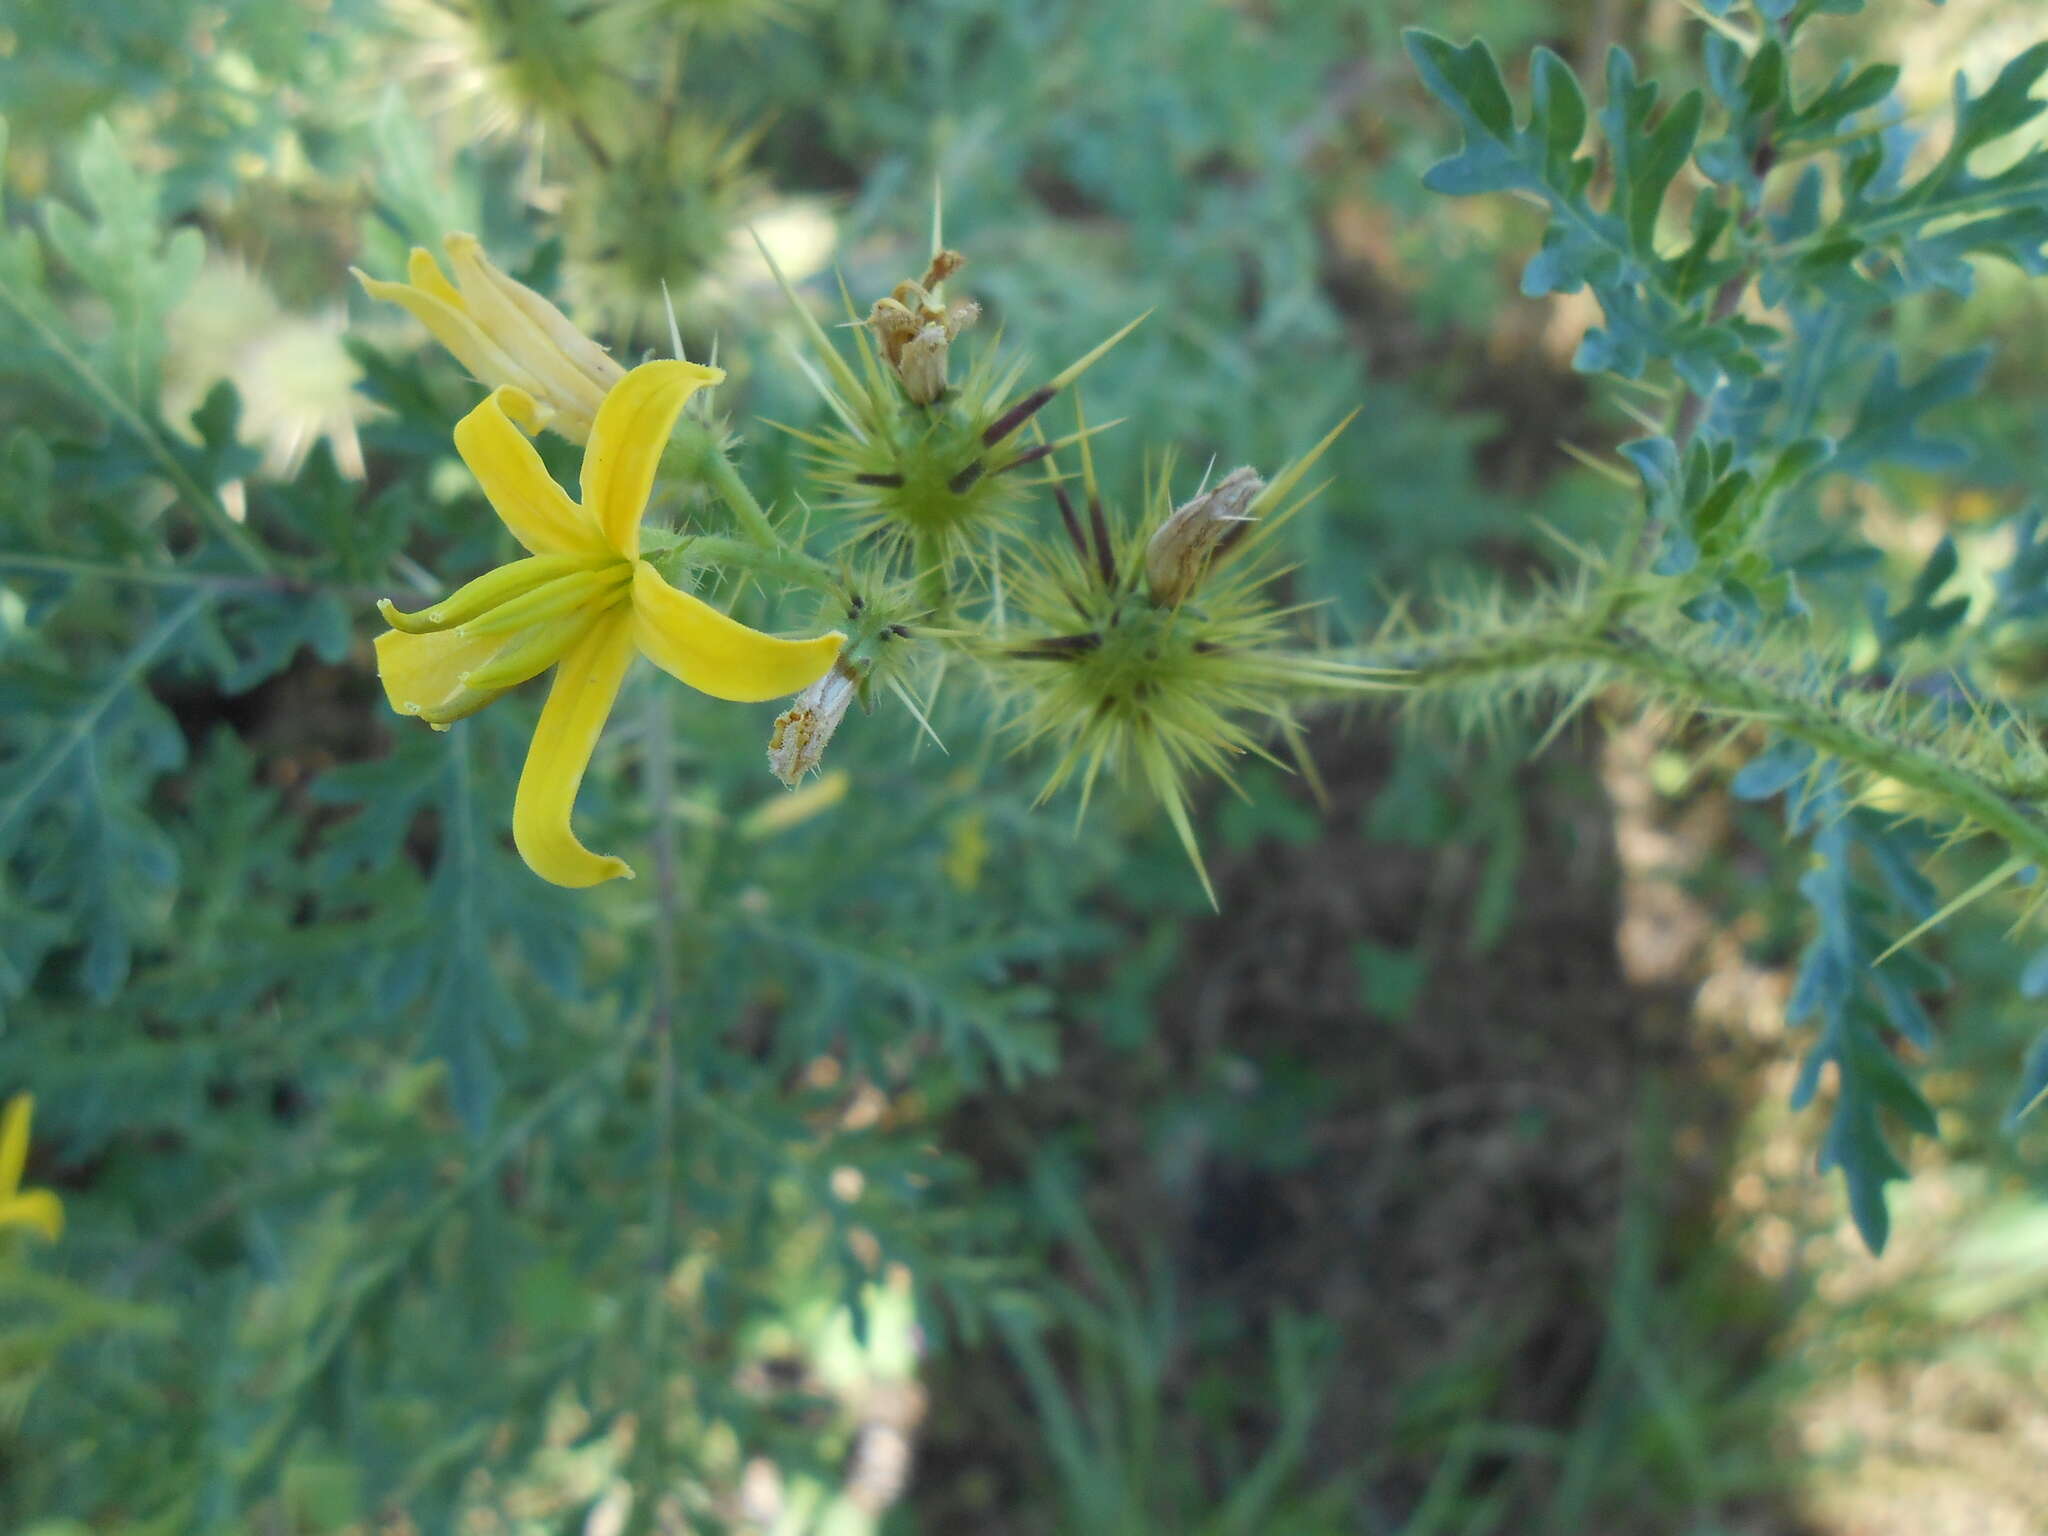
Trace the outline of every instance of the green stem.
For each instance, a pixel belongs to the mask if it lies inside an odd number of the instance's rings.
[[[928,532],[920,531],[917,536],[915,550],[919,575],[918,579],[919,597],[931,617],[942,617],[950,611],[951,596],[947,570],[944,545],[938,537]]]
[[[779,545],[767,549],[749,541],[718,535],[686,536],[671,553],[649,557],[658,569],[670,562],[741,569],[828,594],[837,594],[841,587],[837,577],[825,563],[792,547]],[[663,570],[663,574],[673,576],[673,570]]]
[[[1791,738],[1873,775],[1898,782],[1938,802],[1956,821],[1977,824],[2030,861],[2048,869],[2048,822],[1979,773],[1927,742],[1907,739],[1881,725],[1857,719],[1832,701],[1683,653],[1637,630],[1611,627],[1603,631],[1587,628],[1583,615],[1569,614],[1552,621],[1467,639],[1425,640],[1364,655],[1366,663],[1402,667],[1412,689],[1448,687],[1494,677],[1581,665],[1597,668],[1623,682],[1634,681],[1705,712],[1749,716]]]
[[[707,483],[727,506],[745,537],[761,549],[781,552],[787,547],[762,507],[731,462],[715,443],[709,443],[701,459],[702,472]]]
[[[225,592],[266,592],[296,594],[327,593],[357,604],[373,604],[390,592],[379,588],[318,582],[282,575],[239,574],[172,568],[126,567],[63,557],[0,552],[0,568],[76,576],[80,578],[175,586]]]
[[[653,811],[653,860],[655,911],[649,1041],[652,1053],[654,1160],[649,1219],[649,1260],[642,1345],[643,1388],[642,1425],[631,1524],[634,1531],[653,1531],[661,1497],[659,1484],[668,1449],[668,1278],[674,1266],[673,1233],[676,1079],[673,1017],[680,983],[674,947],[681,931],[682,902],[677,867],[670,689],[659,685],[649,688],[645,710],[642,772]]]

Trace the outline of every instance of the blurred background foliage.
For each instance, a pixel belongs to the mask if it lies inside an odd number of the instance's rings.
[[[1803,858],[1682,731],[1625,709],[1532,755],[1538,732],[1327,718],[1314,736],[1330,806],[1272,771],[1205,808],[1220,915],[1143,802],[1109,799],[1085,838],[969,720],[937,720],[949,757],[886,712],[843,732],[827,775],[791,799],[761,772],[768,718],[635,681],[584,802],[618,847],[673,837],[674,879],[574,898],[531,879],[503,838],[524,723],[501,711],[435,738],[387,714],[368,658],[372,599],[485,565],[497,542],[447,438],[475,391],[453,363],[344,280],[465,228],[630,358],[665,339],[664,282],[693,357],[717,347],[762,499],[794,497],[814,401],[782,347],[797,334],[746,229],[811,291],[875,295],[922,265],[934,180],[989,321],[1048,367],[1154,309],[1085,385],[1107,479],[1134,488],[1147,452],[1272,467],[1364,404],[1329,460],[1338,483],[1299,528],[1297,591],[1339,641],[1384,619],[1392,597],[1523,583],[1618,495],[1558,445],[1605,451],[1637,429],[1571,366],[1591,301],[1517,294],[1541,210],[1422,191],[1454,135],[1399,48],[1402,24],[1486,37],[1507,61],[1547,42],[1592,80],[1616,42],[1672,94],[1699,81],[1699,10],[1678,0],[1457,0],[1429,6],[1206,0],[306,0],[92,6],[17,0],[0,15],[6,226],[0,233],[0,1086],[39,1095],[30,1177],[67,1200],[65,1240],[0,1255],[0,1523],[32,1532],[761,1531],[1994,1533],[2048,1530],[2048,1243],[2039,1130],[1997,1134],[2038,1009],[1999,920],[1965,913],[1937,942],[1955,976],[1926,1083],[1948,1136],[1918,1147],[1883,1260],[1865,1257],[1786,1097],[1799,1055],[1782,1022],[1806,917],[1792,893]],[[1916,296],[1892,320],[1906,374],[1995,337],[1988,388],[1940,422],[1975,451],[1963,472],[1887,467],[1840,509],[1906,572],[1957,533],[1967,580],[1989,587],[1977,544],[2034,489],[2048,415],[2040,290],[1990,267],[1973,293]],[[1937,115],[1956,68],[1980,82],[2041,31],[2025,0],[1881,0],[1814,47],[1903,62],[1906,110]],[[672,793],[649,795],[649,741],[671,743]]]

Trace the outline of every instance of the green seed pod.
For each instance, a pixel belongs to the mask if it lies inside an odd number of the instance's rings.
[[[1195,773],[1229,778],[1231,760],[1247,753],[1271,758],[1265,741],[1277,735],[1303,753],[1293,710],[1304,697],[1339,695],[1394,686],[1388,673],[1337,662],[1300,647],[1291,609],[1278,604],[1271,588],[1285,568],[1266,558],[1265,532],[1288,519],[1303,501],[1283,502],[1335,434],[1261,490],[1257,475],[1243,469],[1175,513],[1163,470],[1144,500],[1148,513],[1128,518],[1106,507],[1085,474],[1085,509],[1076,506],[1063,484],[1052,487],[1066,539],[1034,551],[1009,593],[1010,624],[994,643],[991,660],[1012,698],[1014,727],[1026,746],[1044,743],[1058,753],[1042,799],[1080,773],[1082,814],[1101,771],[1142,779],[1163,804],[1212,902],[1214,897],[1193,836],[1187,781]],[[1243,555],[1219,571],[1213,559],[1227,535],[1270,513],[1238,543]],[[1158,577],[1167,580],[1169,601],[1160,598]]]

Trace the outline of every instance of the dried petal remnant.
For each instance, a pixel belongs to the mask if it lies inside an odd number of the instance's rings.
[[[1145,570],[1150,597],[1160,607],[1176,607],[1197,589],[1214,561],[1250,524],[1249,508],[1266,484],[1251,467],[1239,467],[1213,487],[1180,506],[1152,534],[1145,549]]]
[[[767,751],[771,770],[785,786],[794,789],[805,774],[819,767],[826,748],[856,695],[856,681],[844,667],[836,666],[802,692],[790,708],[775,719]]]
[[[901,282],[889,297],[876,301],[866,322],[878,340],[883,357],[913,402],[927,405],[939,399],[947,389],[949,345],[980,318],[980,306],[968,300],[946,305],[940,293],[942,282],[965,266],[965,257],[956,251],[942,250],[935,254],[922,282]]]

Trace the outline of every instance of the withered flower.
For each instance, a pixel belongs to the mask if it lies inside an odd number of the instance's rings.
[[[819,767],[826,748],[856,695],[857,680],[843,660],[798,694],[792,706],[775,719],[767,749],[771,771],[786,787],[794,789],[807,773]]]
[[[1177,607],[1200,586],[1214,559],[1245,534],[1252,520],[1247,510],[1265,487],[1265,481],[1250,467],[1239,467],[1215,485],[1182,504],[1152,534],[1145,548],[1144,564],[1149,594],[1156,606]]]
[[[882,355],[913,402],[928,405],[943,396],[947,388],[948,354],[951,343],[980,318],[980,306],[972,301],[944,302],[943,282],[963,267],[966,259],[956,251],[942,249],[935,253],[922,282],[905,281],[872,307],[867,323],[877,338]]]

